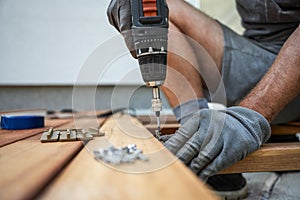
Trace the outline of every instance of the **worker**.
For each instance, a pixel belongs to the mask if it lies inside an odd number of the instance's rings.
[[[225,175],[214,175],[242,159],[265,143],[271,135],[270,122],[280,123],[300,119],[300,5],[298,0],[235,0],[245,31],[242,37],[224,25],[191,6],[183,0],[166,0],[169,8],[170,31],[181,32],[203,47],[209,54],[222,77],[220,82],[224,84],[227,110],[216,110],[208,109],[207,103],[209,98],[205,92],[208,85],[205,80],[210,78],[198,73],[196,64],[201,65],[201,55],[187,37],[169,36],[169,49],[181,49],[180,55],[168,51],[168,72],[164,92],[177,118],[181,124],[181,128],[169,139],[165,142],[165,146],[203,180],[208,182],[218,193],[231,199],[244,197],[247,193],[246,186],[246,181],[241,174]],[[122,34],[131,28],[130,5],[130,0],[112,0],[108,9],[108,17],[110,21]],[[180,82],[178,77],[183,77]],[[214,71],[213,66],[210,71]]]

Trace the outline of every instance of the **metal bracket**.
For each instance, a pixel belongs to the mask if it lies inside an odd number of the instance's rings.
[[[106,134],[103,132],[100,133],[100,131],[98,128],[97,131],[93,128],[92,130],[90,127],[89,132],[85,132],[84,130],[80,129],[60,129],[54,130],[52,126],[48,131],[45,131],[42,135],[40,139],[41,142],[56,142],[61,141],[59,142],[74,141],[85,141],[92,140],[94,136],[103,136]]]
[[[59,141],[63,142],[68,141],[75,141],[77,140],[77,136],[75,135],[77,135],[76,131],[71,129],[66,129],[68,130],[62,131],[60,133]]]
[[[53,131],[53,130],[52,126],[47,132],[44,132],[40,140],[42,141],[40,142],[54,142],[58,141],[59,135],[59,131]]]

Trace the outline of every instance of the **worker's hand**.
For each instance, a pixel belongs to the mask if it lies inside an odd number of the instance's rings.
[[[242,107],[235,106],[222,111],[220,111],[205,109],[198,111],[165,143],[166,148],[170,150],[174,154],[182,161],[195,173],[201,178],[206,181],[208,177],[217,173],[217,172],[230,166],[236,162],[244,158],[250,153],[258,149],[262,143],[266,142],[271,133],[270,125],[266,119],[260,114],[252,110]]]
[[[130,30],[132,25],[131,18],[131,4],[130,0],[111,0],[111,1],[108,7],[107,12],[108,19],[111,25],[113,25],[122,35],[123,36],[127,46],[133,57],[136,58],[136,53],[134,49],[133,39],[132,38],[131,31],[128,30]]]

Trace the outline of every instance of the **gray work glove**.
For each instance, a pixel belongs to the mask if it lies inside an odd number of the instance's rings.
[[[132,37],[131,32],[130,30],[132,26],[131,17],[131,4],[130,0],[112,0],[109,5],[107,11],[108,21],[109,19],[110,24],[114,26],[122,35],[124,38],[126,44],[133,57],[136,58],[136,53],[134,49],[134,46]]]
[[[208,104],[206,99],[204,98],[196,98],[198,99],[193,99],[191,100],[178,105],[173,110],[174,113],[176,118],[181,125],[183,124],[189,119],[193,116],[193,114],[201,109],[206,108],[208,108]]]
[[[195,173],[206,182],[208,177],[217,173],[217,172],[230,166],[236,162],[244,158],[250,153],[258,149],[271,135],[271,130],[268,121],[260,114],[252,110],[242,107],[235,106],[222,111],[203,109],[195,113],[192,118],[187,121],[165,144],[166,148],[170,150],[174,154],[182,161]]]

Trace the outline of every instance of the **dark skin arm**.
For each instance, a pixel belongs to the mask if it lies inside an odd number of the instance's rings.
[[[263,78],[256,86],[246,97],[239,105],[256,111],[261,113],[270,123],[278,113],[291,101],[298,95],[300,94],[300,26],[299,26],[288,39],[283,46],[274,62],[271,67]]]

